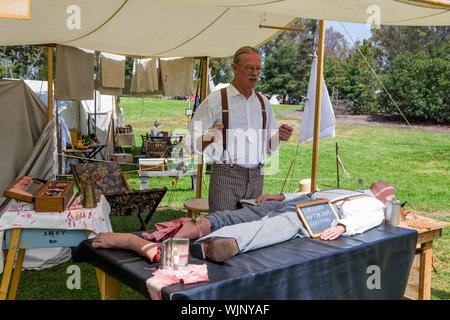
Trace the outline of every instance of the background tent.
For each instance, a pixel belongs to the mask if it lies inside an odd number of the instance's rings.
[[[280,103],[277,97],[279,96],[277,95],[272,95],[272,96],[269,101],[272,105],[279,105]]]
[[[0,80],[0,149],[4,150],[0,164],[0,189],[1,201],[5,207],[8,201],[3,196],[4,190],[21,176],[26,175],[48,180],[55,178],[54,161],[55,122],[47,120],[47,108],[44,104],[22,80]],[[23,267],[32,269],[53,266],[70,258],[70,248],[51,248],[49,249],[28,249],[26,253]],[[3,250],[0,250],[0,273],[3,269]],[[3,239],[3,232],[0,232],[0,239]]]
[[[114,127],[122,125],[123,112],[118,107],[115,96],[101,94],[96,90],[94,100],[70,101],[62,100],[58,102],[58,107],[59,119],[63,121],[62,132],[62,136],[67,138],[62,140],[63,147],[66,141],[70,143],[70,136],[69,129],[76,129],[84,135],[94,132],[94,118],[96,118],[96,125],[95,132],[100,144],[104,144],[108,143],[103,152],[113,153],[113,133],[108,131],[111,120],[111,115],[114,122]],[[31,80],[25,80],[25,82],[40,99],[46,105],[48,97],[47,81]],[[108,132],[110,133],[110,138],[107,137]],[[65,127],[67,132],[63,132]],[[97,159],[101,156],[97,154]],[[56,100],[53,104],[56,105]],[[89,117],[90,121],[88,126]]]
[[[46,81],[26,80],[0,80],[0,144],[1,150],[6,150],[2,154],[2,161],[0,161],[0,204],[4,210],[7,205],[7,199],[3,197],[4,190],[20,177],[26,175],[47,180],[54,180],[56,176],[56,167],[57,156],[56,151],[55,120],[48,122],[47,117],[47,98],[48,94]],[[67,129],[77,128],[81,118],[80,127],[83,134],[88,134],[88,114],[95,114],[94,106],[97,105],[97,122],[96,133],[100,143],[106,144],[108,129],[112,114],[116,127],[121,125],[121,113],[116,110],[115,96],[101,95],[96,91],[97,98],[93,100],[81,101],[58,101],[59,119],[63,121]],[[30,249],[26,251],[23,267],[25,269],[37,269],[50,267],[70,259],[71,253],[69,248],[50,248],[46,249]],[[109,148],[112,152],[113,140],[110,136],[109,143]],[[3,251],[0,249],[0,261],[3,261]],[[0,273],[4,264],[0,263]],[[91,124],[91,133],[94,128]]]

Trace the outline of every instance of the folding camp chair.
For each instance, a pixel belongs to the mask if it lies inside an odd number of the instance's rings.
[[[168,150],[167,141],[152,141],[148,140],[144,142],[144,147],[147,157],[152,158],[165,158]]]
[[[141,226],[140,230],[147,230],[147,224],[167,191],[167,187],[161,188],[155,188],[144,190],[130,190],[120,167],[118,163],[112,162],[97,162],[93,163],[87,163],[71,164],[72,172],[79,190],[82,191],[83,189],[82,179],[85,174],[89,175],[95,184],[96,191],[104,195],[111,207],[111,215],[116,216],[124,216],[136,214],[140,220]],[[141,214],[147,213],[145,222]]]

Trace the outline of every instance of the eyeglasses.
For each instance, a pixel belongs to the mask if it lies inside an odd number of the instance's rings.
[[[259,73],[261,73],[262,69],[261,67],[245,66],[244,69],[246,72],[251,73],[255,71],[255,70]]]

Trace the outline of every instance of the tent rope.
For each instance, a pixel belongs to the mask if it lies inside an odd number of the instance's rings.
[[[29,65],[28,71],[24,79],[27,79],[33,67],[42,54],[42,53],[44,49],[44,48],[43,46],[35,59],[34,60],[30,67]],[[42,87],[42,82],[41,85]]]
[[[357,45],[342,22],[341,21],[341,25],[353,43],[355,47],[366,63],[386,93],[391,101],[404,119],[410,128],[414,133],[424,149],[435,163],[441,172],[445,177],[449,182],[450,180],[448,176],[447,176],[431,152],[426,146],[423,141],[420,137],[417,132],[411,125],[389,92],[384,85],[379,77]]]

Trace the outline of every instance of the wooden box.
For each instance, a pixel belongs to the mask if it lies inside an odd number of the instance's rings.
[[[143,158],[139,159],[139,170],[142,171],[164,171],[167,167],[167,159],[165,158]]]
[[[4,195],[6,197],[31,203],[39,192],[41,188],[45,185],[46,181],[38,179],[33,178],[28,176],[23,176],[13,184],[7,189],[5,190]]]
[[[111,161],[114,161],[120,163],[132,163],[133,161],[133,156],[132,154],[124,153],[114,153],[109,155]]]
[[[70,181],[49,181],[44,185],[38,193],[35,198],[35,212],[57,212],[64,211],[67,207],[71,200],[73,196],[73,183]]]

